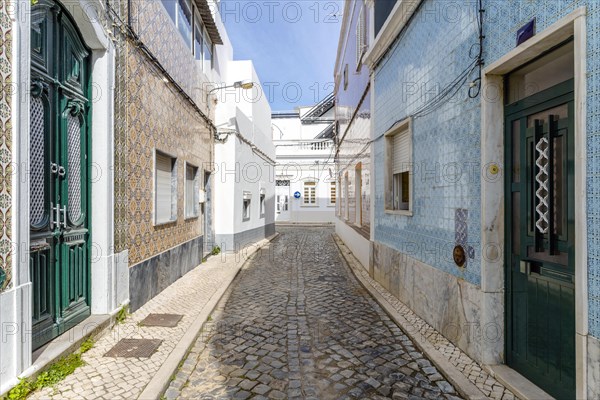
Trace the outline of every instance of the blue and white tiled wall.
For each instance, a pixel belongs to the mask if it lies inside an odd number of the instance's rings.
[[[489,11],[486,16],[486,63],[493,62],[515,47],[516,31],[528,21],[536,17],[537,32],[540,32],[581,6],[587,7],[587,130],[587,159],[588,247],[589,317],[589,329],[591,335],[600,338],[600,1],[594,0],[538,0],[534,1],[514,0],[484,0],[484,7]]]
[[[438,91],[462,73],[471,61],[470,48],[477,40],[476,1],[443,1],[427,0],[421,6],[404,32],[375,70],[374,138],[375,168],[375,240],[476,285],[480,285],[480,229],[481,219],[480,178],[480,99],[468,99],[468,86],[462,86],[453,100],[430,114],[413,119],[413,160],[415,164],[413,217],[392,215],[384,213],[384,141],[381,137],[394,123],[412,114]],[[600,0],[483,0],[485,15],[484,57],[486,64],[490,64],[515,47],[516,31],[535,16],[538,33],[580,6],[587,6],[587,68],[588,72],[587,123],[587,168],[589,303],[589,327],[591,336],[600,337]],[[468,210],[467,229],[468,242],[474,249],[474,259],[469,259],[466,269],[457,268],[454,264],[451,251],[455,241],[455,209]]]
[[[469,54],[472,46],[478,42],[475,4],[467,2],[426,1],[418,11],[400,39],[376,69],[375,76],[374,143],[376,179],[375,240],[447,272],[463,278],[478,286],[480,282],[480,128],[479,99],[469,99],[467,85],[463,85],[452,100],[431,114],[413,119],[414,204],[412,217],[384,214],[384,141],[381,137],[395,122],[411,115],[464,71],[473,61]],[[456,209],[468,210],[466,219],[468,244],[473,247],[472,258],[467,260],[467,268],[462,269],[455,266],[452,255],[456,237]]]

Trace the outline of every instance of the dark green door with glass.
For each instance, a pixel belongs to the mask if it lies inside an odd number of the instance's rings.
[[[75,325],[90,315],[90,289],[89,228],[88,156],[90,135],[88,121],[90,103],[88,99],[89,83],[89,53],[69,15],[56,1],[40,0],[32,8],[31,55],[30,158],[30,269],[33,291],[33,349],[37,348]]]
[[[507,308],[507,364],[558,399],[573,399],[575,395],[575,292],[574,269],[574,106],[573,79],[564,82],[506,106],[506,206]]]

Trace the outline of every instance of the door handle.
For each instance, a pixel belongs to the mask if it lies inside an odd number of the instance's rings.
[[[67,207],[65,204],[62,209],[62,213],[63,219],[62,226],[65,230],[67,227]],[[60,221],[59,224],[60,225],[61,225]]]
[[[55,226],[55,224],[54,213],[56,208],[52,202],[50,204],[50,211],[49,215],[50,219],[49,223],[50,225],[50,229],[53,230]]]
[[[54,205],[53,203],[50,203],[51,207],[50,216],[50,229],[53,230],[53,236],[55,237],[60,235],[60,231],[54,231],[56,229],[60,229],[61,225],[61,218],[60,220],[61,214],[61,209],[59,204]]]

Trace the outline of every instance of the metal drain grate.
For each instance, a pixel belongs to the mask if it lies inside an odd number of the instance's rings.
[[[149,314],[145,319],[140,322],[140,326],[170,327],[175,327],[183,317],[183,315],[171,314]]]
[[[143,358],[148,358],[156,351],[162,342],[162,340],[156,339],[122,339],[111,349],[103,356],[108,357]]]

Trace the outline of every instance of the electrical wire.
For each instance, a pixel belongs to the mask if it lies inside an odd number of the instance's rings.
[[[478,49],[477,64],[479,71],[478,76],[471,84],[469,88],[469,97],[473,99],[478,97],[481,91],[482,77],[482,69],[484,65],[483,50],[483,41],[485,38],[483,27],[483,23],[485,10],[483,7],[482,0],[479,0],[478,5],[479,5],[477,21],[478,25],[478,32],[479,38]],[[478,44],[475,44],[471,47],[470,54],[474,45]]]
[[[120,16],[107,0],[105,4],[107,11],[107,19],[113,21],[113,27],[116,27],[121,34],[127,39],[131,40],[135,47],[143,53],[150,62],[158,71],[163,76],[170,82],[180,95],[182,95],[191,105],[209,127],[215,136],[217,129],[213,122],[179,84],[169,73],[158,59],[152,52],[142,41],[133,30],[130,24],[130,17],[127,23],[122,20]],[[128,2],[129,15],[130,13],[130,0]]]
[[[460,90],[474,71],[479,69],[479,77],[470,83],[469,92],[469,97],[472,98],[479,96],[481,88],[481,72],[484,64],[483,55],[483,40],[485,37],[483,34],[483,14],[485,11],[483,8],[482,0],[479,0],[478,5],[477,32],[478,30],[478,43],[473,44],[469,51],[469,58],[474,59],[467,67],[429,102],[416,109],[410,116],[417,118],[428,115],[437,110],[453,98]],[[381,138],[398,124],[407,117],[395,121],[384,133],[373,139],[369,143],[373,143]],[[396,41],[394,50],[381,66],[384,67],[396,50],[400,41]],[[478,50],[476,55],[473,54],[473,48],[478,45]]]

